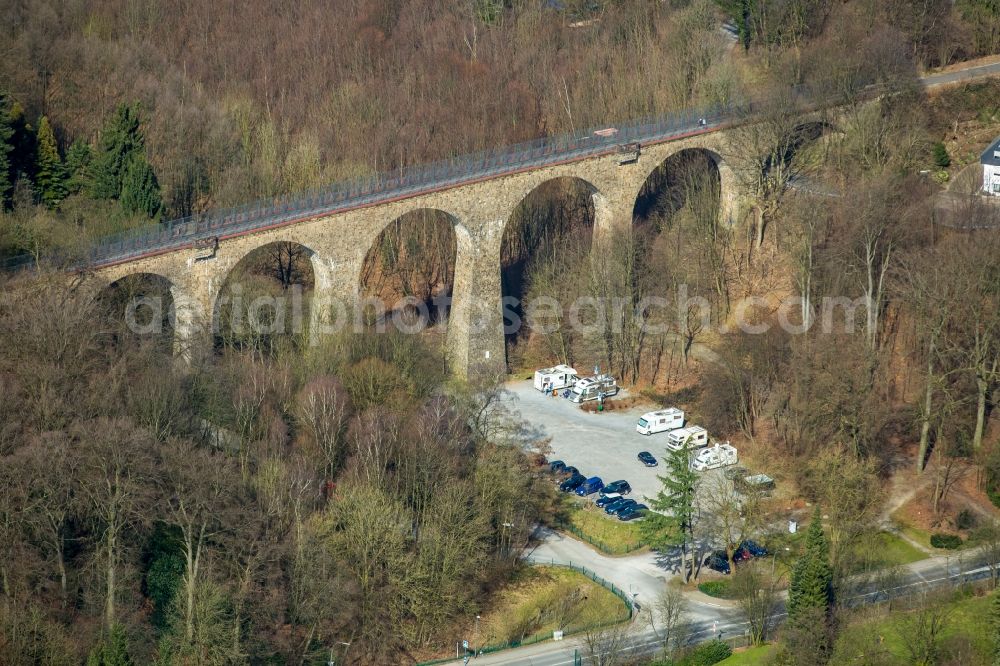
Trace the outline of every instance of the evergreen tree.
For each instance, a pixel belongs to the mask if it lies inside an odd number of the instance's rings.
[[[942,142],[937,142],[933,144],[932,151],[934,163],[940,168],[947,168],[952,163],[946,147]]]
[[[826,616],[833,604],[832,571],[829,559],[829,549],[822,527],[820,510],[818,504],[807,533],[805,552],[796,562],[793,568],[789,588],[789,594],[787,607],[789,620],[794,620],[798,615],[806,613],[811,610],[821,610]]]
[[[121,191],[120,202],[124,211],[129,215],[142,214],[150,218],[154,218],[159,214],[162,203],[159,185],[152,168],[142,154],[134,154],[131,159],[126,170]]]
[[[16,184],[18,180],[22,179],[29,183],[33,180],[35,172],[36,138],[34,129],[27,123],[23,108],[17,101],[13,101],[10,108],[9,122],[13,133],[11,140],[10,165],[12,173],[12,183]]]
[[[13,150],[12,139],[14,133],[11,124],[10,118],[11,102],[9,97],[6,93],[0,92],[0,208],[5,208],[9,206],[14,181],[12,165],[10,159],[10,154]]]
[[[145,149],[144,138],[141,131],[139,110],[138,105],[123,105],[119,106],[103,132],[97,154],[92,163],[91,174],[93,178],[92,193],[95,198],[104,199],[116,199],[120,197],[126,172],[134,155],[138,154],[143,155]]]
[[[129,655],[127,637],[123,628],[119,625],[115,625],[108,636],[102,640],[90,653],[87,660],[87,666],[132,666],[133,663]]]
[[[66,169],[68,173],[67,192],[73,194],[85,190],[90,190],[92,181],[90,173],[90,168],[93,156],[91,148],[86,142],[77,139],[70,147],[66,155]]]
[[[832,570],[829,560],[829,550],[822,527],[820,508],[817,506],[806,536],[805,552],[794,564],[789,585],[787,609],[788,620],[784,633],[783,649],[789,663],[823,664],[828,662],[833,643],[833,632],[831,610],[833,601]]]
[[[51,209],[57,208],[67,194],[66,183],[66,169],[60,157],[54,134],[47,117],[43,116],[39,122],[37,146],[35,184],[37,197]]]
[[[656,519],[657,514],[649,514],[642,522],[643,535],[651,546],[680,545],[683,550],[683,559],[686,566],[688,548],[692,542],[695,513],[695,501],[699,476],[690,468],[690,454],[686,441],[683,447],[676,451],[668,450],[665,459],[667,475],[658,477],[662,486],[656,497],[650,500],[651,507],[659,511],[667,512],[671,518]]]

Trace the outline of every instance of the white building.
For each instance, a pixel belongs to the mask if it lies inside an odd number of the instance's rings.
[[[1000,196],[1000,138],[998,138],[981,154],[981,162],[983,169],[983,190],[986,194],[990,194],[996,196]]]

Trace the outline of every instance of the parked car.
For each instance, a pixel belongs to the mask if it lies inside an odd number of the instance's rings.
[[[626,480],[617,480],[605,485],[602,491],[603,494],[617,493],[621,495],[627,495],[631,493],[631,486]]]
[[[646,451],[638,453],[638,458],[645,466],[650,467],[654,467],[658,465],[656,458],[650,453]]]
[[[573,491],[587,480],[582,474],[577,473],[564,481],[559,485],[559,489],[564,492],[571,492]]]
[[[756,474],[751,476],[737,477],[733,482],[734,488],[738,494],[745,495],[768,496],[775,488],[775,480],[766,474]]]
[[[618,519],[622,521],[628,521],[643,517],[648,509],[646,505],[640,503],[623,510],[618,513]]]
[[[622,495],[615,493],[606,493],[608,494],[603,494],[597,499],[595,503],[597,507],[603,508],[612,503],[620,499],[622,499]]]
[[[576,467],[565,465],[560,469],[554,472],[557,479],[557,484],[559,478],[564,479],[580,474]]]
[[[731,570],[729,562],[726,553],[723,551],[716,551],[706,557],[704,561],[704,565],[713,570],[726,575],[730,574]]]
[[[616,515],[622,511],[638,504],[637,500],[623,498],[622,499],[605,507],[605,513],[612,515]]]
[[[587,479],[575,489],[576,494],[580,496],[584,496],[592,494],[601,490],[604,486],[602,479],[599,477],[595,476]]]
[[[736,561],[748,561],[752,559],[766,556],[770,553],[764,547],[751,540],[745,540],[735,549],[733,559]]]
[[[565,470],[566,466],[565,462],[561,460],[556,460],[549,463],[551,473],[558,474]]]

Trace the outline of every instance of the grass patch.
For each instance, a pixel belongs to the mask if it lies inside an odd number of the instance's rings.
[[[644,546],[638,523],[633,521],[625,522],[608,516],[599,508],[590,503],[581,506],[577,505],[569,506],[567,523],[571,528],[571,532],[604,552],[611,554],[625,554],[639,549]]]
[[[725,660],[718,662],[718,666],[762,666],[770,663],[776,652],[776,646],[772,645],[763,645],[761,646],[752,647],[736,652]]]
[[[834,657],[831,663],[844,664],[869,664],[902,665],[912,663],[908,647],[916,642],[917,611],[897,611],[887,614],[875,608],[857,615],[843,627],[836,643]],[[990,608],[993,596],[972,597],[958,592],[955,598],[942,602],[948,611],[944,626],[940,633],[939,657],[934,663],[956,663],[985,666],[992,663],[992,650]]]
[[[898,535],[888,532],[882,531],[865,538],[855,545],[852,554],[852,561],[848,568],[851,572],[857,572],[888,567],[906,565],[921,560],[926,559],[929,555]]]
[[[914,542],[932,549],[931,542],[932,531],[922,529],[911,524],[897,511],[889,516],[899,527],[899,531]],[[959,546],[959,550],[976,545],[966,540]],[[948,551],[941,549],[934,549],[941,553],[945,553]]]
[[[878,542],[882,552],[884,565],[903,565],[926,559],[929,555],[901,537],[890,532],[880,532],[878,536]]]
[[[481,637],[474,637],[474,642],[483,646],[527,642],[550,637],[553,631],[562,630],[568,633],[595,624],[627,618],[628,612],[624,602],[613,593],[579,572],[563,567],[533,567],[522,568],[508,584],[492,598],[492,607],[481,615]]]
[[[727,599],[734,599],[731,587],[730,580],[726,579],[724,580],[714,580],[703,582],[698,584],[698,589],[703,593],[714,598]]]

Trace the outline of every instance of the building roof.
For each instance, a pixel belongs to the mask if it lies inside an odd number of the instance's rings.
[[[1000,136],[981,154],[981,164],[986,165],[996,166],[1000,167]]]

